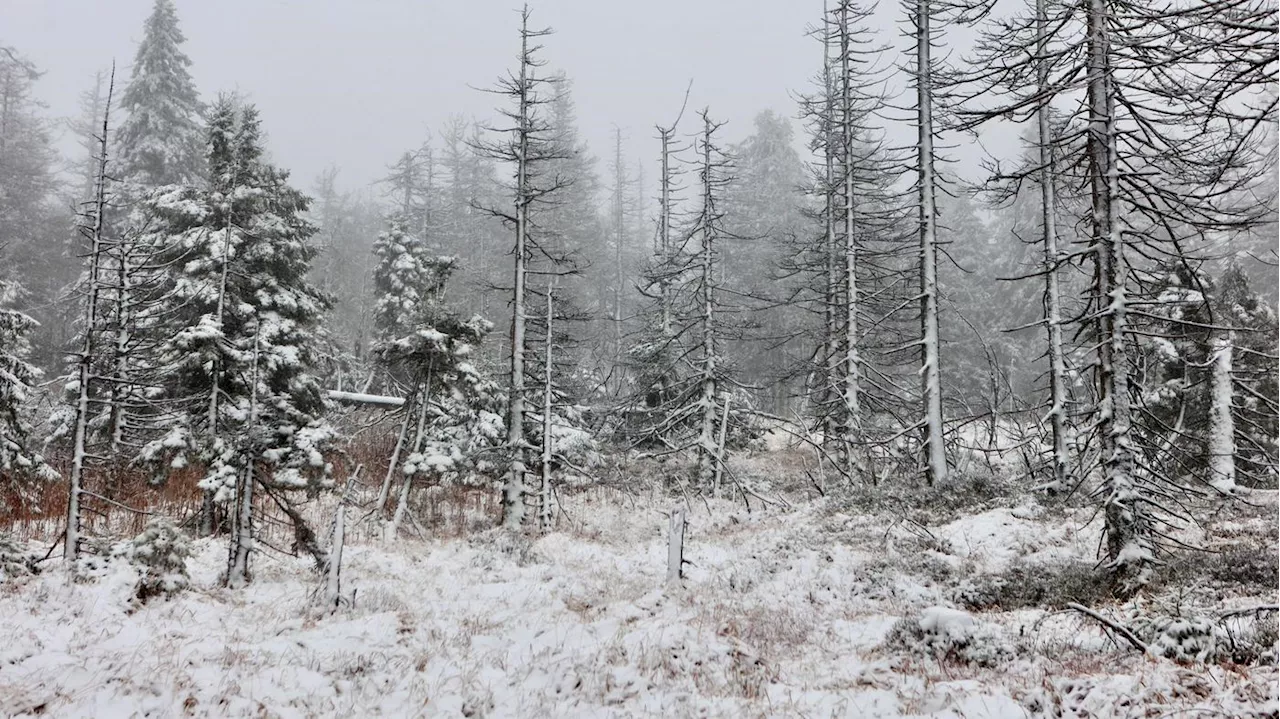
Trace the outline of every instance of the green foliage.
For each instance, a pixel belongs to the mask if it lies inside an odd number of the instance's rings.
[[[221,501],[230,498],[237,470],[250,462],[264,462],[278,487],[313,489],[327,485],[330,467],[322,455],[334,433],[322,417],[326,406],[323,385],[314,372],[321,368],[324,336],[320,321],[331,300],[308,282],[307,274],[318,250],[309,242],[316,228],[303,217],[310,199],[287,184],[289,174],[263,162],[258,114],[252,106],[239,107],[224,98],[213,109],[207,137],[209,180],[208,186],[176,186],[147,199],[148,212],[158,220],[148,238],[161,273],[155,289],[163,299],[140,320],[160,341],[157,384],[163,387],[165,400],[175,408],[171,432],[143,448],[142,459],[162,473],[196,461],[207,469],[203,487],[214,490]]]

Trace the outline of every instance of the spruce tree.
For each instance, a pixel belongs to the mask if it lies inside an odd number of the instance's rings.
[[[197,463],[205,469],[201,485],[215,505],[238,500],[228,582],[234,586],[248,581],[247,555],[252,517],[249,495],[258,486],[281,501],[288,512],[287,490],[315,490],[328,486],[331,467],[322,455],[335,433],[322,417],[326,399],[319,378],[323,333],[319,323],[331,301],[305,279],[317,251],[309,242],[317,228],[302,217],[310,199],[287,184],[288,174],[263,161],[258,114],[252,106],[238,108],[225,97],[213,108],[207,139],[209,176],[207,187],[183,186],[148,200],[148,211],[163,219],[165,228],[150,237],[168,275],[162,291],[170,300],[151,320],[153,330],[167,338],[161,345],[156,382],[164,387],[166,401],[176,410],[171,432],[147,446],[143,457],[161,470]],[[290,511],[301,546],[322,561],[322,554],[300,516]]]
[[[386,538],[393,538],[404,518],[415,482],[443,483],[465,479],[471,471],[484,466],[478,451],[499,446],[504,438],[500,401],[496,386],[474,363],[476,348],[493,326],[477,314],[466,320],[443,303],[444,288],[456,267],[455,258],[433,255],[419,238],[405,231],[403,217],[396,217],[374,247],[379,261],[374,273],[377,298],[375,355],[398,394],[405,396],[398,437],[378,499],[378,510],[385,510],[394,476],[402,477],[396,509],[386,531]]]
[[[201,124],[202,107],[188,68],[192,62],[180,48],[185,39],[179,27],[177,15],[172,0],[157,0],[144,26],[144,36],[137,49],[129,83],[122,96],[120,105],[127,115],[118,130],[121,177],[145,188],[193,182],[203,175],[204,163]]]
[[[40,376],[39,371],[25,360],[30,348],[27,337],[36,322],[27,315],[12,308],[20,289],[16,283],[0,280],[0,476],[8,477],[12,482],[24,477],[52,479],[57,476],[40,455],[30,450],[30,430],[24,414],[31,390]]]

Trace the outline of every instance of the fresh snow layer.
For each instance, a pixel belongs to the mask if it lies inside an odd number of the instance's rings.
[[[832,515],[813,505],[747,514],[740,504],[694,502],[686,542],[687,576],[681,586],[666,586],[665,507],[621,494],[594,491],[570,500],[560,530],[532,541],[490,530],[459,538],[405,540],[391,547],[372,540],[373,529],[351,524],[341,582],[346,603],[333,614],[320,613],[311,602],[323,583],[304,560],[262,554],[255,557],[253,585],[237,592],[217,586],[226,555],[225,540],[200,540],[191,567],[193,589],[174,598],[131,607],[132,569],[117,566],[95,581],[73,582],[56,567],[26,581],[0,585],[0,715],[16,717],[329,717],[966,717],[1276,716],[1275,669],[1186,668],[1113,649],[1088,623],[1060,615],[1031,630],[1046,613],[1035,611],[982,615],[982,621],[1000,624],[1012,641],[1036,631],[1047,650],[992,669],[896,655],[880,646],[899,618],[910,617],[940,631],[964,632],[974,618],[948,606],[945,588],[911,573],[907,545],[889,552],[893,518]],[[1035,531],[1035,522],[1000,510],[940,528],[960,553],[975,557]]]

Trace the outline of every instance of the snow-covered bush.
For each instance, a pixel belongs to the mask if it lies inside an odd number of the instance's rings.
[[[1110,579],[1105,572],[1098,571],[1092,562],[1073,560],[1044,562],[1019,560],[1012,561],[1000,574],[978,575],[964,580],[952,590],[950,599],[959,605],[971,611],[998,609],[1007,611],[1029,607],[1061,608],[1072,602],[1090,606],[1106,599],[1111,593]]]
[[[896,623],[886,637],[885,648],[913,655],[985,666],[994,666],[1010,660],[1014,657],[1014,648],[997,625],[980,622],[968,613],[954,609],[936,606],[925,609],[917,616],[904,618]]]
[[[1253,661],[1254,664],[1263,664],[1280,665],[1280,615],[1272,614],[1270,618],[1258,620],[1253,626],[1253,631],[1249,633],[1247,642],[1248,646],[1256,657]]]
[[[34,558],[19,541],[8,535],[0,535],[0,584],[12,581],[18,578],[36,574],[39,570]]]
[[[127,565],[132,546],[130,541],[120,541],[99,537],[86,537],[82,539],[83,546],[75,565],[74,574],[78,580],[99,580],[105,578],[118,566]]]
[[[189,542],[180,530],[166,518],[157,518],[150,521],[142,533],[133,539],[128,554],[129,561],[138,571],[139,577],[136,589],[136,597],[143,602],[157,595],[172,595],[185,589],[190,585],[185,562],[191,553]]]
[[[1213,619],[1188,613],[1174,616],[1155,616],[1135,624],[1135,631],[1147,642],[1153,653],[1181,663],[1204,662],[1216,662],[1223,658],[1230,644],[1225,632]]]

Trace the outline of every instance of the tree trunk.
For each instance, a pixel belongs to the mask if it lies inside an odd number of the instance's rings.
[[[854,180],[855,150],[853,89],[850,62],[849,2],[841,2],[840,9],[841,98],[841,126],[844,215],[843,281],[845,292],[843,347],[845,351],[843,362],[843,413],[844,423],[841,441],[841,455],[846,476],[857,477],[856,454],[861,443],[860,366],[858,327],[858,243],[855,233],[855,184]]]
[[[930,485],[947,481],[948,469],[945,453],[939,358],[939,335],[937,266],[936,179],[934,167],[933,124],[933,102],[931,57],[932,41],[930,0],[916,0],[916,73],[918,140],[918,158],[917,177],[920,260],[920,283],[922,366],[921,371],[923,425],[925,432],[926,480]]]
[[[544,533],[550,531],[552,518],[551,503],[551,468],[553,460],[552,414],[553,408],[553,351],[554,339],[552,321],[554,306],[553,294],[554,290],[553,284],[547,287],[546,310],[545,366],[544,370],[542,436],[539,499],[539,530]]]
[[[1126,270],[1123,236],[1117,214],[1118,178],[1114,92],[1106,0],[1088,0],[1089,43],[1087,100],[1091,111],[1087,137],[1091,195],[1091,224],[1095,271],[1095,298],[1099,305],[1095,322],[1098,359],[1095,370],[1098,393],[1098,423],[1103,479],[1106,558],[1121,594],[1132,594],[1147,583],[1154,558],[1151,545],[1149,512],[1134,475],[1135,459],[1131,440],[1130,361],[1126,345]]]
[[[699,486],[704,491],[712,486],[715,475],[717,394],[718,355],[715,319],[714,235],[713,221],[714,205],[711,150],[712,122],[704,117],[705,128],[703,136],[703,213],[701,239],[701,277],[699,286],[701,357],[701,386],[700,409],[701,425],[698,442],[699,470],[698,474]]]
[[[98,305],[100,296],[104,224],[107,203],[109,118],[114,85],[114,65],[103,115],[95,189],[93,225],[90,232],[89,270],[84,319],[84,337],[78,362],[77,374],[79,383],[75,415],[72,464],[69,476],[68,496],[64,550],[64,560],[73,562],[79,557],[81,521],[81,499],[87,460],[87,439],[90,408],[90,384],[93,379],[92,360],[95,346],[94,339],[98,323]]]
[[[1232,410],[1233,396],[1233,332],[1223,332],[1214,338],[1212,345],[1212,385],[1211,430],[1209,451],[1210,483],[1213,488],[1225,495],[1231,495],[1236,491],[1235,440],[1234,418]]]
[[[1068,459],[1066,441],[1066,374],[1062,335],[1060,286],[1058,269],[1059,255],[1056,221],[1055,182],[1055,165],[1049,106],[1046,101],[1037,109],[1038,143],[1040,170],[1041,214],[1045,271],[1045,314],[1048,348],[1050,396],[1050,409],[1048,415],[1051,427],[1052,457],[1051,477],[1048,486],[1052,492],[1063,491],[1067,486]],[[1037,85],[1041,92],[1049,92],[1048,45],[1048,19],[1047,0],[1036,0],[1037,26],[1037,79]]]
[[[531,199],[528,168],[530,144],[530,62],[526,10],[522,17],[517,137],[518,150],[515,194],[515,233],[512,328],[511,333],[510,388],[508,419],[508,450],[511,454],[510,463],[503,490],[503,526],[509,529],[521,529],[525,519],[526,474],[527,468],[524,423],[526,396],[524,372],[526,333],[526,303],[528,210]]]

